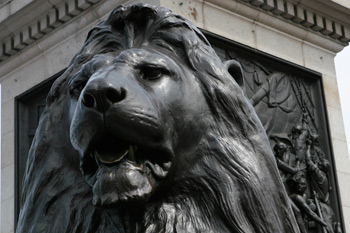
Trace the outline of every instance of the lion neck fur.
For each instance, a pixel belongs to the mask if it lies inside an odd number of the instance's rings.
[[[181,176],[162,185],[160,194],[155,193],[152,199],[143,207],[123,213],[129,221],[123,221],[127,232],[145,232],[149,233],[162,232],[203,232],[207,233],[214,232],[231,232],[235,233],[252,232],[262,233],[267,232],[290,232],[287,227],[283,224],[278,216],[282,215],[287,216],[288,208],[287,200],[283,200],[283,188],[274,183],[277,188],[282,188],[277,195],[272,195],[261,189],[265,186],[266,177],[256,178],[263,175],[255,170],[255,167],[245,164],[254,151],[245,149],[240,151],[236,149],[243,145],[231,136],[218,135],[218,132],[210,132],[199,144],[197,149],[190,157],[194,160],[185,162],[194,166],[187,166]],[[279,201],[285,202],[286,206],[282,206],[277,213],[274,209]],[[271,167],[261,167],[271,174]],[[251,143],[254,143],[254,138],[247,142],[252,149]],[[276,224],[265,224],[273,219]],[[270,156],[261,152],[261,156]],[[279,199],[276,203],[274,199]]]

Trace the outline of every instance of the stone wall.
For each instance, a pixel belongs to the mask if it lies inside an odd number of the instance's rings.
[[[334,64],[334,57],[347,43],[350,37],[349,24],[350,10],[346,1],[334,1],[339,3],[344,2],[343,6],[327,1],[317,1],[318,6],[312,6],[312,1],[304,1],[303,5],[291,0],[281,5],[282,1],[260,1],[208,0],[204,1],[196,0],[183,1],[177,0],[143,1],[167,7],[189,19],[199,27],[203,29],[304,67],[321,73],[326,99],[328,116],[336,164],[337,174],[346,229],[350,232],[350,182],[350,166],[341,111]],[[0,81],[2,88],[1,104],[2,110],[1,129],[1,233],[14,233],[14,204],[15,135],[15,97],[65,68],[70,60],[81,46],[89,29],[100,21],[116,6],[121,3],[130,3],[138,1],[110,0],[69,0],[65,1],[53,0],[14,0],[10,1],[0,1],[0,48]],[[302,9],[302,14],[298,14],[298,9]]]

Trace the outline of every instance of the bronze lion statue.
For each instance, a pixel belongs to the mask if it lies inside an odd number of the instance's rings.
[[[24,183],[23,204],[16,232],[138,232],[157,233],[161,232],[260,233],[290,233],[299,232],[264,130],[253,108],[240,88],[244,84],[240,65],[234,61],[222,62],[201,32],[190,22],[167,9],[143,4],[120,6],[113,10],[109,17],[90,31],[82,48],[72,60],[66,71],[52,86],[30,153]]]

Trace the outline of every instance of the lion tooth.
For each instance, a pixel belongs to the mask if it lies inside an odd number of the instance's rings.
[[[164,178],[166,176],[167,172],[164,171],[162,167],[157,164],[154,164],[147,160],[146,159],[145,164],[148,171],[150,169],[156,176],[160,178]]]
[[[127,158],[131,161],[134,161],[135,163],[135,158],[133,146],[131,145],[130,144]]]
[[[100,161],[99,156],[97,152],[98,151],[94,151],[93,155],[91,154],[94,158],[96,162],[97,165],[100,165]]]
[[[157,164],[155,164],[154,167],[155,170],[154,171],[157,175],[158,176],[161,178],[164,178],[166,174],[165,173],[163,169]]]

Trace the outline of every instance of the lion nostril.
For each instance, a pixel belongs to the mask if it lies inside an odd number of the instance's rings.
[[[113,89],[108,89],[106,93],[106,98],[113,103],[115,103],[120,101],[124,99],[126,95],[126,93],[125,89],[121,88],[119,92],[117,90]]]
[[[90,108],[94,107],[95,103],[95,99],[94,96],[88,93],[85,93],[83,97],[83,100],[82,101],[85,106]]]

